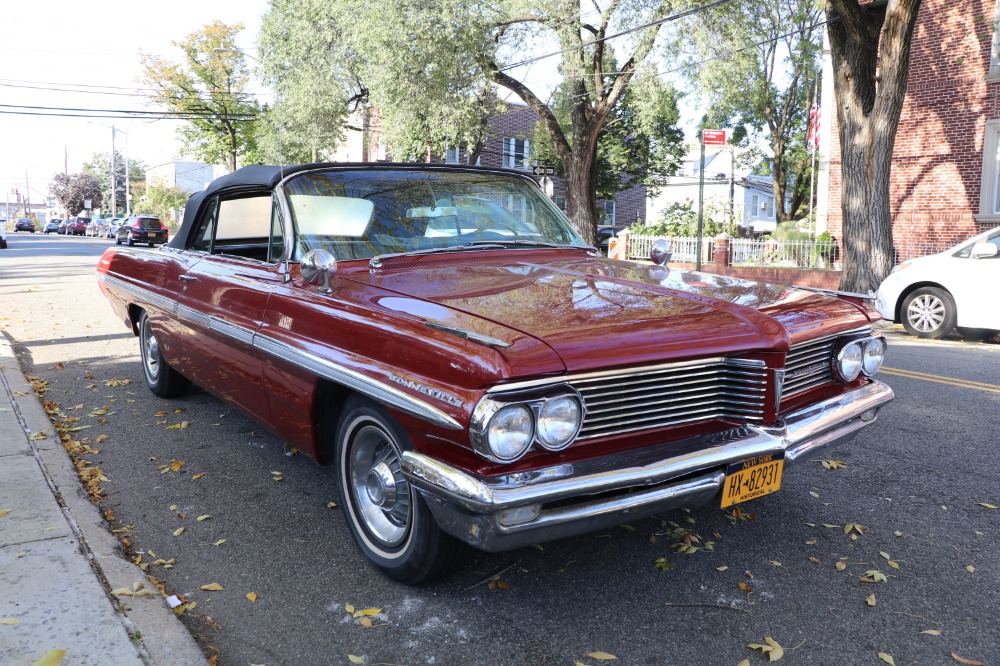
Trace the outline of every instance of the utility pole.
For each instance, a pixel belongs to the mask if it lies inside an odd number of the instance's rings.
[[[111,206],[112,218],[117,217],[116,212],[116,201],[117,197],[116,186],[115,161],[115,128],[112,123],[111,129],[112,133],[111,138],[111,157],[110,161],[111,169]]]
[[[26,187],[25,198],[25,216],[30,218],[30,191],[28,179],[28,173],[26,169],[25,174],[25,183]]]

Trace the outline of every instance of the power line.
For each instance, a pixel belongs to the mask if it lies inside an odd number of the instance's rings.
[[[593,45],[655,26],[671,22],[727,4],[734,0],[716,0],[709,4],[694,8],[654,21],[643,24],[617,33],[593,40],[580,45],[518,62],[501,67],[499,71],[504,71],[552,57],[558,56],[568,52],[581,50]]]
[[[145,91],[157,93],[156,89],[144,88],[126,89],[134,92],[116,92],[96,90],[79,90],[71,88],[54,87],[64,85],[77,85],[75,84],[45,84],[41,82],[37,85],[29,85],[0,82],[0,87],[49,91],[50,92],[67,92],[75,94],[93,94],[113,96],[124,96],[128,97],[145,96]],[[251,93],[240,92],[224,93],[217,93],[213,91],[206,91],[205,95],[216,96],[228,96],[236,98],[242,97],[244,98],[262,96]],[[197,100],[202,98],[196,95],[186,95],[175,99]]]
[[[0,108],[15,109],[25,109],[31,111],[58,111],[92,113],[106,113],[127,114],[131,117],[156,116],[179,116],[199,118],[213,118],[221,116],[227,118],[252,118],[251,114],[243,112],[228,114],[222,114],[205,111],[153,111],[118,109],[99,109],[64,107],[54,107],[19,105],[0,104]]]
[[[36,111],[13,111],[0,109],[0,114],[9,115],[55,117],[82,118],[123,119],[158,120],[172,120],[189,121],[210,119],[210,116],[146,115],[142,116],[132,115],[126,111],[115,113],[67,113]],[[255,120],[255,116],[227,116],[227,119],[236,122],[251,122]]]

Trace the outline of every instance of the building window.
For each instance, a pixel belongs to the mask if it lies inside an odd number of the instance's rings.
[[[605,224],[611,225],[615,224],[616,203],[615,200],[605,200],[602,205],[601,212],[602,210],[602,222]]]
[[[557,196],[553,198],[556,205],[562,212],[566,213],[566,197]]]
[[[528,162],[530,154],[530,141],[527,139],[512,137],[504,137],[503,142],[502,166],[506,168],[519,169],[523,170],[528,168]]]
[[[751,205],[750,218],[758,218],[760,209],[759,200],[758,195],[754,194],[751,197]]]
[[[987,121],[985,126],[982,177],[982,182],[978,220],[984,222],[995,222],[1000,221],[1000,119]]]
[[[452,164],[459,164],[459,149],[456,147],[449,147],[446,152],[445,157],[445,163]]]

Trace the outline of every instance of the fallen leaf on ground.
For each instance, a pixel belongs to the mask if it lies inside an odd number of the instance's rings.
[[[179,536],[183,534],[185,530],[185,527],[181,527],[179,528],[172,533],[175,537]]]
[[[255,592],[251,592],[244,596],[251,602],[255,602],[257,600],[257,596]]]
[[[966,570],[970,573],[974,573],[976,569],[975,568],[973,565],[968,565],[966,568]]]
[[[995,505],[988,503],[980,502],[975,503],[980,506],[984,507],[988,509],[995,510],[999,508],[997,505]]]
[[[351,663],[358,664],[364,664],[365,662],[364,658],[351,654],[347,654],[348,658]]]
[[[61,649],[55,649],[49,651],[40,659],[34,662],[32,666],[56,666],[61,663],[67,652],[67,650]]]
[[[47,438],[47,431],[39,431],[29,435],[29,440],[36,441],[42,440]]]
[[[0,518],[1,518],[7,515],[13,511],[13,509],[0,509]]]
[[[201,478],[205,476],[205,473],[199,473],[194,475],[190,478],[193,480],[196,480]]]
[[[878,657],[883,661],[887,663],[891,666],[895,666],[894,660],[892,656],[884,652],[879,652]]]
[[[883,582],[887,582],[886,576],[877,570],[867,570],[863,576],[858,579],[862,582],[871,583]]]
[[[382,608],[365,608],[367,609],[358,610],[353,612],[353,617],[357,618],[376,615],[382,612]]]
[[[848,566],[846,562],[841,561],[837,561],[835,564],[835,568],[839,571],[841,571],[845,570]]]
[[[363,617],[359,620],[359,624],[363,627],[368,628],[372,628],[373,624],[371,618],[367,617]]]
[[[867,597],[866,596],[866,601],[867,605],[871,606],[875,606],[876,604],[876,594],[872,594]]]
[[[206,591],[222,591],[225,589],[218,583],[210,583],[212,584],[203,585],[198,588]]]
[[[586,656],[593,659],[600,660],[617,660],[617,656],[601,651],[594,651],[596,652],[587,653]]]
[[[199,522],[206,520],[212,516],[209,514],[203,514],[205,515],[198,516],[196,520]]]
[[[967,666],[986,666],[983,662],[972,660],[966,659],[958,655],[953,651],[950,656],[957,662],[963,664]]]
[[[743,582],[738,582],[737,584],[739,588],[740,589],[744,592],[748,593],[752,592],[752,587],[749,585]]]
[[[227,542],[227,539],[220,539],[218,540],[211,545],[215,546],[219,546]]]
[[[748,644],[747,647],[756,650],[760,650],[763,654],[767,655],[769,661],[773,662],[779,660],[783,657],[783,650],[782,646],[769,636],[764,637],[765,644]]]
[[[926,634],[936,636],[940,636],[942,633],[942,631],[937,629],[931,629],[927,630],[924,630],[919,633],[923,634]]]
[[[22,624],[20,620],[16,618],[0,618],[0,625],[17,625]]]
[[[185,462],[174,460],[170,465],[170,470],[175,472],[180,470],[183,466]]]
[[[822,460],[820,461],[824,468],[831,470],[846,468],[847,464],[841,461],[837,460]]]

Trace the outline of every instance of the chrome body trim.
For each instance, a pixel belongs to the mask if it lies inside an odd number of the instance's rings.
[[[859,430],[875,421],[878,410],[894,398],[891,388],[875,380],[869,384],[790,414],[775,427],[749,426],[619,454],[501,476],[479,477],[412,450],[403,454],[402,467],[408,481],[422,493],[443,530],[480,549],[498,552],[557,538],[578,535],[671,508],[701,505],[716,499],[724,482],[727,464],[770,453],[784,453],[786,467],[853,438]],[[541,505],[538,517],[522,524],[504,525],[497,518],[503,510],[532,505]]]
[[[379,402],[440,426],[452,430],[462,430],[463,426],[452,417],[433,406],[389,385],[358,372],[259,333],[253,335],[253,346],[260,351],[320,377],[339,383],[355,390]]]
[[[510,347],[510,343],[488,336],[432,321],[425,321],[424,325],[430,328],[451,334],[463,339],[466,339],[487,346],[502,348]]]
[[[181,320],[218,333],[228,338],[253,347],[262,352],[326,379],[340,383],[384,404],[450,430],[462,430],[463,426],[456,420],[441,410],[386,383],[373,379],[355,371],[268,337],[244,327],[231,324],[216,316],[210,316],[186,306],[179,305],[177,301],[159,295],[146,288],[134,285],[114,276],[98,273],[98,279],[112,287],[130,295],[141,305],[151,305]]]

